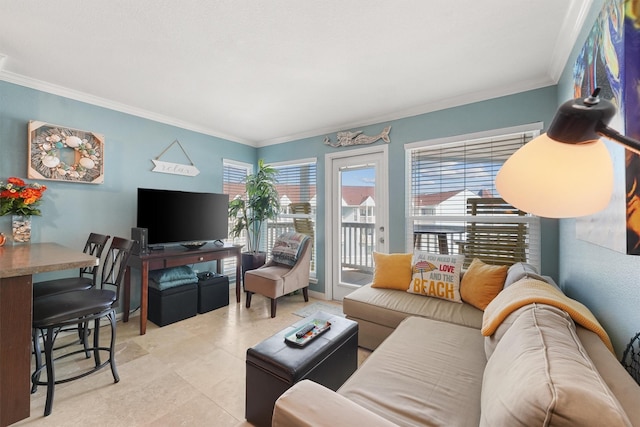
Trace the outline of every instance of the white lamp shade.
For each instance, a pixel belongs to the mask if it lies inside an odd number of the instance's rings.
[[[506,161],[496,176],[496,188],[504,200],[521,210],[542,217],[559,218],[576,217],[592,214],[603,209],[608,205],[613,187],[613,167],[609,153],[604,143],[599,140],[581,144],[568,144],[555,141],[543,134],[523,146]]]

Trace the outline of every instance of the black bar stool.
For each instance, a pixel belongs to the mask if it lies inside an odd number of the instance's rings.
[[[36,298],[33,305],[33,342],[36,366],[32,376],[32,393],[36,391],[38,385],[47,385],[47,394],[44,415],[50,415],[52,408],[55,384],[63,383],[84,377],[110,364],[115,383],[119,382],[119,377],[116,369],[114,348],[116,335],[116,323],[115,312],[123,278],[134,242],[130,240],[114,237],[105,258],[101,276],[100,288],[73,291]],[[95,365],[89,370],[68,378],[56,380],[54,372],[54,361],[84,352],[85,348],[70,352],[54,358],[54,344],[59,332],[66,326],[86,324],[94,320],[93,346],[87,350],[93,352]],[[99,341],[100,318],[108,319],[111,329],[111,339],[109,347],[100,347]],[[43,366],[40,344],[41,336],[44,342],[45,363]],[[109,352],[108,360],[101,362],[100,351]],[[47,382],[40,381],[41,371],[46,368]],[[85,329],[84,343],[87,342]]]

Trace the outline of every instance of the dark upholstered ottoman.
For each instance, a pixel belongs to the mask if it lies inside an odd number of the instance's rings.
[[[357,368],[358,323],[341,317],[319,312],[307,318],[303,319],[247,350],[246,363],[246,408],[245,415],[247,420],[257,426],[270,426],[275,402],[279,396],[296,383],[304,379],[309,379],[336,391]],[[285,337],[306,324],[313,319],[325,319],[332,323],[331,328],[302,348],[285,342]]]
[[[150,283],[148,290],[148,313],[147,318],[158,326],[163,326],[183,320],[197,315],[198,291],[197,283],[186,284],[161,290]]]
[[[197,312],[201,314],[229,305],[229,281],[227,276],[221,275],[214,275],[211,273],[199,276],[198,285],[198,295]]]
[[[159,270],[153,270],[149,272],[148,295],[148,307],[147,318],[160,327],[191,317],[196,316],[198,299],[197,274],[188,266],[178,266]]]

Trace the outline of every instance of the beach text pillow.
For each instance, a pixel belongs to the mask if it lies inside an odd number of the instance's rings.
[[[415,251],[413,255],[412,266],[412,277],[408,292],[421,295],[439,298],[455,302],[461,303],[460,288],[460,275],[464,259],[464,255],[447,255],[433,254],[422,251]]]

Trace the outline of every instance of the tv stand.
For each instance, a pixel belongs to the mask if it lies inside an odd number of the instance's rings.
[[[141,254],[131,254],[125,274],[123,302],[123,322],[128,322],[131,302],[131,267],[140,270],[140,335],[144,335],[146,331],[148,308],[148,281],[149,271],[216,260],[217,262],[217,273],[222,273],[221,260],[232,257],[236,257],[236,302],[240,304],[241,294],[241,268],[242,264],[241,245],[224,244],[223,246],[211,245],[190,249],[179,246],[168,246],[162,251],[157,251]]]

